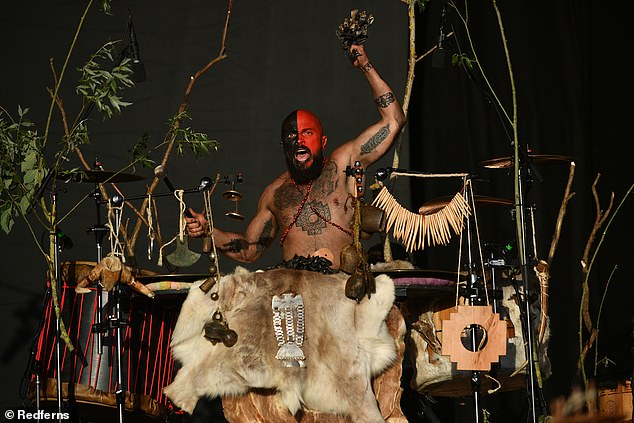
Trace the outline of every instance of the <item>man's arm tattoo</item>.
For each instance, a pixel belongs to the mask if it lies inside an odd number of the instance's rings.
[[[390,133],[389,125],[385,125],[385,126],[381,128],[365,143],[361,147],[361,155],[365,155],[370,153],[387,138]]]
[[[393,93],[392,92],[388,92],[374,99],[377,106],[381,108],[385,108],[395,101],[395,98]]]
[[[245,240],[237,239],[232,239],[232,240],[224,244],[221,248],[222,252],[238,253],[242,250],[248,248],[248,244]]]
[[[369,72],[373,67],[373,65],[369,62],[362,66],[361,70],[365,73]]]
[[[269,219],[264,225],[263,229],[258,240],[256,244],[256,248],[258,252],[262,251],[269,245],[272,240],[271,234],[273,229],[272,219]]]

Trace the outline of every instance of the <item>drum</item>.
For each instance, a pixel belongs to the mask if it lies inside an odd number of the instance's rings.
[[[405,293],[401,298],[400,308],[406,320],[408,331],[408,354],[412,363],[414,374],[411,381],[412,388],[426,394],[451,397],[468,396],[472,394],[471,371],[457,371],[455,363],[450,362],[449,357],[441,355],[442,345],[442,322],[450,318],[450,314],[455,311],[455,287],[456,275],[450,272],[420,271],[387,272],[393,279],[397,290]],[[507,354],[500,357],[500,362],[493,365],[492,371],[481,377],[481,388],[483,393],[498,386],[503,391],[523,389],[526,382],[524,366],[525,358],[524,339],[515,290],[509,282],[502,285],[502,299],[498,303],[498,312],[507,324]],[[550,374],[548,359],[545,352],[546,345],[540,345],[537,351],[540,361],[543,378]]]
[[[92,421],[112,422],[117,420],[117,401],[116,396],[118,373],[116,322],[108,318],[114,314],[115,293],[102,292],[102,321],[109,328],[100,335],[92,328],[98,321],[98,305],[97,290],[93,287],[87,294],[77,294],[74,289],[78,280],[95,265],[90,262],[69,262],[62,264],[61,285],[59,296],[61,314],[74,350],[70,351],[63,341],[60,345],[61,388],[63,399],[69,403],[69,411]],[[189,283],[163,281],[148,285],[156,289],[154,300],[135,294],[126,286],[122,288],[119,302],[121,313],[121,332],[120,354],[122,386],[125,392],[125,403],[126,421],[142,421],[165,420],[170,412],[170,406],[162,391],[173,379],[175,370],[170,348],[171,336],[182,304],[188,291]],[[57,402],[56,320],[50,295],[46,302],[42,327],[39,334],[36,357],[40,367],[40,399],[45,407]],[[35,398],[35,381],[31,381],[29,397]],[[146,277],[160,278],[160,276],[145,272]],[[136,278],[143,281],[143,273]]]

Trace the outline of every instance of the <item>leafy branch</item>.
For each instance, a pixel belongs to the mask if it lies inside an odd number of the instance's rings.
[[[111,118],[114,112],[120,113],[122,108],[130,105],[133,103],[123,101],[120,95],[120,89],[135,85],[130,78],[133,72],[129,65],[131,59],[125,58],[110,71],[102,69],[98,61],[100,59],[108,59],[112,62],[115,62],[112,55],[118,41],[110,41],[101,47],[98,51],[94,53],[80,70],[82,75],[80,79],[79,84],[76,88],[77,93],[82,95],[86,101],[93,103],[102,114],[107,118]]]
[[[29,108],[23,109],[18,105],[18,120],[14,120],[4,108],[0,108],[0,227],[5,233],[9,233],[14,223],[14,217],[18,215],[25,215],[40,185],[48,172],[43,159],[44,139],[39,136],[34,128],[34,123],[25,118]]]
[[[188,146],[196,154],[202,151],[206,151],[217,146],[216,141],[213,141],[194,132],[187,128],[184,129],[180,128],[182,120],[187,117],[186,111],[191,93],[197,80],[213,66],[217,63],[227,58],[226,47],[226,39],[228,32],[233,3],[233,0],[229,0],[226,15],[219,52],[217,56],[212,59],[192,76],[191,76],[183,97],[176,114],[170,121],[170,129],[166,135],[164,142],[167,146],[160,164],[165,167],[174,148],[182,152],[183,146]],[[149,200],[145,199],[140,208],[141,213],[136,214],[139,216],[133,229],[132,234],[127,244],[128,248],[128,252],[133,252],[141,227],[143,221],[141,217],[148,206]],[[148,195],[151,195],[160,181],[159,177],[155,176],[148,189]]]
[[[207,134],[196,132],[189,127],[182,128],[180,125],[184,119],[191,120],[191,118],[187,111],[184,111],[171,118],[169,123],[170,127],[170,131],[168,135],[176,146],[177,153],[183,155],[185,148],[189,148],[197,159],[201,153],[208,153],[211,149],[216,150],[220,145],[218,141],[209,139]]]

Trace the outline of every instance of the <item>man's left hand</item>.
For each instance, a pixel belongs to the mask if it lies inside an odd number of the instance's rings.
[[[348,55],[350,59],[353,66],[357,68],[361,69],[369,63],[369,61],[362,45],[351,45]]]

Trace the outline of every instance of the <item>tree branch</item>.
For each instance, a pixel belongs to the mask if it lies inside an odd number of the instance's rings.
[[[221,44],[218,56],[209,61],[208,63],[191,77],[182,100],[178,109],[177,116],[180,116],[187,108],[190,95],[197,80],[214,65],[228,57],[226,53],[226,39],[228,31],[233,4],[233,0],[229,0],[225,22],[223,30]],[[174,120],[167,137],[167,146],[161,163],[165,168],[173,149],[176,136],[176,131],[180,124],[180,118]],[[140,231],[142,222],[141,219],[137,219],[133,232],[128,244],[133,251]],[[155,176],[148,189],[148,195],[151,195],[160,181],[159,177]],[[139,209],[142,216],[148,205],[148,199],[145,199]]]

